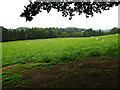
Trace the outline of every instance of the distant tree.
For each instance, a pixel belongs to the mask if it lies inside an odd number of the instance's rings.
[[[18,40],[19,39],[18,35],[18,31],[14,29],[12,32],[13,32],[13,40]]]
[[[27,18],[26,19],[26,21],[32,21],[34,15],[35,17],[38,14],[40,14],[38,13],[43,11],[41,10],[45,10],[49,13],[53,7],[53,9],[57,9],[58,12],[62,12],[62,16],[65,17],[69,16],[70,21],[74,15],[75,17],[75,13],[78,13],[78,15],[82,15],[80,14],[84,13],[88,19],[89,16],[93,16],[95,12],[96,13],[100,13],[105,10],[109,10],[110,8],[114,6],[118,6],[120,3],[120,1],[112,0],[110,0],[106,2],[94,2],[97,0],[95,0],[92,2],[89,1],[91,0],[85,0],[85,2],[39,2],[35,1],[37,2],[33,2],[29,1],[31,2],[26,6],[24,6],[25,8],[24,12],[22,12],[20,16],[23,17]],[[110,2],[111,1],[113,2]]]
[[[61,37],[68,37],[68,33],[66,32],[61,32]]]
[[[108,32],[111,34],[116,34],[116,33],[120,34],[120,28],[115,27],[113,28]]]
[[[69,36],[74,37],[80,37],[81,33],[82,32],[75,32],[77,31],[73,32],[70,34],[69,35]]]
[[[19,38],[20,40],[24,40],[28,38],[26,38],[26,33],[22,28],[19,32]]]
[[[89,29],[84,32],[85,37],[86,36],[89,37],[90,36],[94,36],[95,35],[95,31],[92,30],[92,28]]]
[[[4,27],[0,27],[0,28],[2,31],[2,41],[8,41],[9,37],[8,38],[9,33],[8,35],[8,30],[5,28]]]
[[[3,42],[8,41],[22,40],[35,39],[40,39],[51,38],[66,37],[83,37],[98,36],[110,34],[113,34],[120,33],[120,28],[113,27],[115,28],[111,29],[111,31],[107,32],[101,31],[103,30],[99,30],[97,31],[91,29],[93,28],[87,29],[82,29],[82,30],[78,28],[77,29],[75,28],[69,28],[70,30],[69,32],[68,28],[63,28],[65,29],[59,28],[61,29],[57,28],[34,28],[22,29],[24,28],[18,29],[7,29],[3,27],[1,28],[0,26],[0,30],[2,30],[2,40]]]
[[[108,33],[106,32],[105,32],[100,29],[101,30],[96,31],[96,32],[95,36],[106,35]]]

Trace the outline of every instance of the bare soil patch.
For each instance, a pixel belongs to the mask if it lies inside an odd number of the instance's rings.
[[[92,57],[87,60],[73,61],[73,62],[61,65],[52,65],[54,66],[46,69],[44,69],[36,68],[36,70],[30,73],[24,73],[24,80],[31,80],[32,83],[27,83],[25,88],[120,88],[120,82],[119,84],[120,79],[119,77],[120,73],[119,69],[120,69],[119,67],[115,67],[116,65],[120,65],[120,61],[118,58],[104,59],[100,59],[100,57]],[[29,64],[24,64],[26,65],[30,65],[34,63],[27,63]],[[8,67],[3,67],[6,68],[6,69],[11,66],[6,66]],[[4,70],[3,71],[4,73]]]

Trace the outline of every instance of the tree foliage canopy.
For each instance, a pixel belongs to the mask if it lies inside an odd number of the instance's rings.
[[[22,27],[14,29],[7,29],[3,27],[0,27],[1,30],[2,28],[2,42],[11,41],[22,40],[37,39],[55,38],[70,37],[83,37],[98,36],[112,34],[116,34],[116,33],[120,34],[120,28],[115,27],[110,30],[111,31],[107,30],[109,31],[97,30],[92,30],[92,28],[88,29],[78,28],[74,27],[62,28],[53,28],[55,27],[51,28],[30,28]]]
[[[29,1],[31,2],[26,6],[24,6],[25,8],[24,12],[22,12],[20,16],[23,17],[27,18],[26,19],[26,21],[32,21],[34,15],[35,17],[38,14],[40,14],[38,13],[43,11],[41,10],[45,10],[49,13],[50,12],[52,8],[57,10],[58,12],[62,12],[62,16],[65,17],[69,16],[69,20],[71,20],[74,15],[75,17],[75,13],[78,13],[78,15],[82,15],[80,14],[84,13],[88,19],[89,16],[93,16],[95,12],[96,13],[100,13],[105,10],[109,10],[110,8],[114,6],[118,6],[120,4],[120,0],[119,2],[33,2]]]

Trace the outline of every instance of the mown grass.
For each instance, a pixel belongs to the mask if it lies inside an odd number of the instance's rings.
[[[9,65],[20,63],[22,64],[30,62],[34,62],[49,63],[53,62],[56,63],[61,63],[70,61],[77,60],[85,59],[92,56],[104,56],[101,58],[108,57],[118,57],[119,53],[118,55],[118,35],[106,35],[104,36],[91,37],[81,38],[61,38],[43,39],[30,40],[18,41],[6,42],[2,43],[2,65],[3,67]],[[104,41],[100,40],[103,39]],[[97,38],[99,39],[96,39]]]

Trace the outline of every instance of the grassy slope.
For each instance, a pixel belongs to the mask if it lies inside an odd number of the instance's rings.
[[[103,56],[114,57],[118,56],[117,50],[118,52],[118,36],[116,35],[108,35],[106,36],[93,37],[83,38],[64,38],[48,39],[32,40],[20,41],[8,42],[2,43],[3,47],[3,66],[14,64],[16,65],[5,67],[2,70],[2,79],[3,89],[8,88],[12,88],[11,90],[14,88],[66,88],[64,87],[73,88],[120,88],[119,82],[120,78],[119,79],[120,72],[118,72],[118,69],[120,69],[120,64],[118,59],[116,58],[104,58]],[[39,61],[44,62],[52,61],[58,63],[60,63],[56,65],[53,65],[53,63],[27,63],[28,62],[41,62]],[[78,60],[80,61],[75,61],[64,64],[63,64],[59,62],[69,61],[73,61],[71,60]],[[88,58],[86,57],[93,57],[86,60],[79,60],[83,58]],[[17,64],[17,65],[14,63],[26,63],[28,64]],[[101,58],[95,56],[102,56]],[[104,38],[104,41],[100,40]],[[99,38],[98,40],[95,38]]]
[[[2,62],[3,66],[11,65],[14,64],[19,63],[36,62],[52,62],[50,61],[57,63],[67,61],[78,60],[92,56],[115,56],[115,58],[118,54],[117,55],[118,47],[118,35],[107,35],[105,36],[92,37],[82,38],[60,38],[46,39],[30,40],[20,41],[6,42],[2,43]],[[103,41],[101,40],[102,38],[103,40]],[[98,38],[100,39],[95,39]]]

